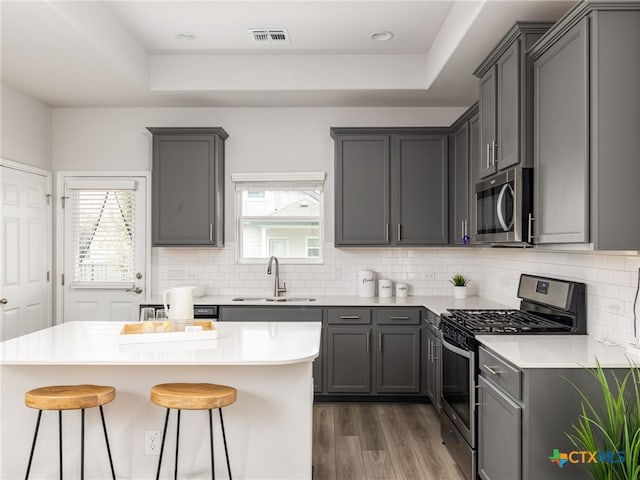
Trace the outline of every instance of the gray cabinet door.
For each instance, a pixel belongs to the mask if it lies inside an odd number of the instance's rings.
[[[377,327],[376,344],[376,393],[418,393],[420,389],[420,328]]]
[[[497,81],[496,68],[492,67],[480,80],[479,104],[480,112],[480,154],[479,177],[483,178],[493,174],[496,170],[495,162],[493,162],[493,146],[496,141],[497,92]]]
[[[470,188],[469,193],[470,197],[469,224],[468,234],[470,238],[469,240],[471,244],[477,243],[476,236],[477,215],[476,208],[475,185],[480,179],[479,173],[481,152],[480,143],[480,126],[479,128],[480,118],[478,113],[469,120],[469,166]]]
[[[335,246],[360,245],[388,245],[390,241],[390,175],[389,136],[385,135],[354,135],[336,137],[335,180]]]
[[[535,87],[534,114],[535,135],[534,140],[534,190],[536,243],[579,243],[589,241],[589,225],[588,110],[588,56],[587,19],[584,19],[561,38],[534,63],[534,83]]]
[[[371,327],[327,327],[327,393],[371,393]]]
[[[520,40],[516,40],[502,55],[497,63],[497,133],[495,158],[497,162],[497,169],[500,170],[520,163],[520,133],[521,129],[520,98]]]
[[[448,186],[447,135],[398,135],[394,140],[393,184],[395,211],[392,229],[392,235],[397,245],[439,245],[446,244],[448,240],[448,208],[447,204]]]
[[[470,230],[469,225],[469,194],[470,190],[469,173],[469,125],[466,121],[458,130],[453,133],[451,145],[453,149],[451,167],[450,171],[452,176],[452,191],[450,197],[450,209],[452,210],[451,223],[451,229],[453,237],[451,240],[451,245],[464,245],[464,236],[469,234]]]
[[[148,128],[153,135],[152,198],[152,244],[159,246],[172,246],[201,245],[224,246],[224,140],[228,135],[220,128]]]
[[[521,449],[522,435],[522,426],[521,407],[500,390],[479,375],[479,404],[478,413],[479,417],[478,430],[478,474],[484,480],[498,480],[522,478],[522,453]]]

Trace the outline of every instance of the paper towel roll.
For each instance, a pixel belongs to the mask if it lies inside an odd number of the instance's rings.
[[[358,277],[358,289],[357,289],[359,297],[375,297],[375,272],[368,270],[364,270],[359,272]]]

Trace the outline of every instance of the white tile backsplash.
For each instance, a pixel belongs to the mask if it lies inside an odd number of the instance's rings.
[[[449,277],[458,272],[471,276],[471,293],[517,308],[519,304],[516,293],[520,273],[530,273],[585,282],[587,286],[588,329],[591,335],[622,343],[631,340],[633,333],[633,305],[640,265],[640,252],[556,252],[534,249],[446,248],[366,248],[337,249],[329,242],[325,246],[325,263],[320,265],[280,265],[280,281],[287,281],[287,295],[355,295],[358,270],[369,269],[376,271],[378,278],[388,278],[395,282],[403,282],[409,285],[411,295],[450,295]],[[193,283],[208,284],[208,295],[271,295],[274,279],[266,274],[266,265],[235,264],[235,243],[228,242],[224,249],[152,248],[152,293],[156,296],[171,285]],[[169,272],[176,269],[177,264],[183,267],[183,280],[169,280]]]

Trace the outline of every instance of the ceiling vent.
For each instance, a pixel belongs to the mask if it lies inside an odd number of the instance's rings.
[[[286,45],[290,44],[288,33],[286,29],[279,28],[277,29],[273,28],[273,29],[262,28],[260,29],[249,29],[250,33],[253,39],[254,43],[268,45]]]

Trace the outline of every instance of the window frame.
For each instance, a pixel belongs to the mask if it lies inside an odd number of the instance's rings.
[[[308,174],[315,175],[313,185],[308,185],[300,182],[300,177],[307,174],[294,173],[288,174],[268,174],[268,180],[262,180],[266,174],[232,174],[232,180],[235,184],[235,224],[236,246],[235,250],[236,264],[264,264],[270,257],[242,257],[242,222],[249,220],[258,220],[262,221],[277,220],[287,220],[318,221],[318,241],[319,257],[307,257],[306,238],[305,237],[304,257],[278,257],[280,264],[297,264],[301,265],[312,264],[324,264],[324,241],[325,219],[324,196],[324,181],[325,175],[323,171],[319,182],[319,174]],[[260,216],[242,216],[242,191],[253,191],[260,189],[267,191],[319,191],[318,217],[282,217],[272,218]],[[247,183],[252,185],[247,188]]]

